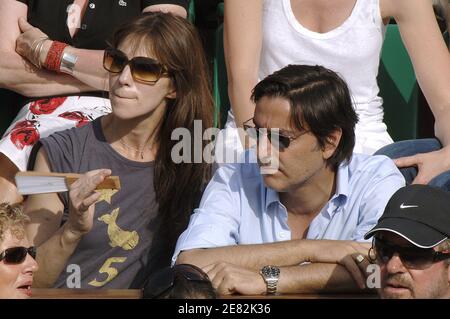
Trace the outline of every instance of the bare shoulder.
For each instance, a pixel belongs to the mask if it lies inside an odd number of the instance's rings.
[[[432,1],[416,0],[380,0],[380,9],[383,20],[384,19],[392,17],[396,19],[397,21],[406,18],[410,19],[416,17],[418,18],[430,10],[432,10]]]
[[[44,147],[41,146],[38,152],[37,152],[35,164],[34,169],[35,171],[46,172],[51,172],[49,161]]]

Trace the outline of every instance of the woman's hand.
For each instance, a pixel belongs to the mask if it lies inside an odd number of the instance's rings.
[[[34,27],[30,24],[24,19],[20,17],[19,22],[19,26],[21,34],[16,41],[16,52],[23,57],[35,65],[42,64],[44,64],[48,52],[52,42],[45,33],[44,33],[38,28]],[[36,56],[36,52],[37,45],[40,41],[44,41],[44,39],[47,39],[43,44],[39,57]]]
[[[399,168],[416,166],[418,170],[418,174],[413,181],[412,184],[427,184],[435,177],[449,170],[450,164],[448,154],[450,154],[450,147],[448,146],[439,150],[427,153],[422,153],[411,156],[398,158],[394,160],[395,163]]]
[[[107,176],[111,175],[111,170],[107,169],[92,170],[84,174],[75,182],[70,186],[69,191],[70,206],[69,211],[69,216],[66,227],[73,233],[80,235],[80,237],[90,231],[93,225],[94,205],[99,198],[101,194],[95,191],[96,186],[102,182]]]

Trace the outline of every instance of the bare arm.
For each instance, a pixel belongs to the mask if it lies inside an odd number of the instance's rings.
[[[291,240],[289,241],[264,244],[248,245],[241,245],[203,249],[194,249],[181,252],[177,259],[177,264],[189,263],[202,267],[215,263],[223,262],[227,262],[247,268],[254,269],[260,269],[262,266],[272,264],[282,266],[295,265],[311,259],[311,248],[310,241],[304,240]]]
[[[165,12],[169,12],[179,16],[185,18],[187,17],[187,13],[185,9],[181,6],[172,4],[160,4],[156,5],[151,5],[147,7],[142,11],[145,12],[156,12],[160,11]]]
[[[340,265],[334,264],[316,264],[308,264],[299,266],[283,267],[280,271],[280,277],[277,290],[281,293],[310,293],[357,292],[361,292],[361,287],[359,287],[346,268]]]
[[[105,91],[109,91],[108,73],[103,67],[103,60],[104,50],[91,50],[75,48],[70,46],[66,50],[67,53],[76,55],[78,58],[73,71],[73,77],[84,83],[90,87],[100,90]]]
[[[429,104],[435,119],[435,134],[442,144],[444,148],[438,151],[402,158],[395,161],[399,167],[412,166],[417,166],[420,171],[413,183],[426,184],[434,177],[450,169],[450,124],[450,56],[439,30],[430,1],[416,0],[383,0],[382,5],[382,11],[383,17],[390,16],[394,17],[398,23],[401,35],[414,67],[418,82]]]
[[[343,292],[359,292],[366,287],[364,273],[368,265],[367,261],[356,266],[358,273],[358,277],[352,276],[346,267],[331,263],[319,263],[300,265],[280,268],[280,275],[277,287],[277,292],[286,294],[293,293],[320,293]],[[262,294],[266,292],[266,285],[258,270],[254,270],[228,263],[223,263],[213,264],[202,268],[208,275],[213,285],[219,294],[236,294],[251,295]]]
[[[76,55],[78,58],[77,62],[75,66],[73,76],[82,82],[92,87],[100,90],[109,91],[109,88],[107,72],[103,67],[103,58],[104,50],[92,50],[80,49],[72,47],[68,47],[67,52]],[[178,5],[166,4],[161,4],[157,5],[152,5],[145,8],[142,12],[155,12],[157,11],[170,12],[176,15],[186,18],[187,14],[186,10],[182,7]]]
[[[20,34],[18,22],[20,17],[26,19],[27,11],[27,6],[22,3],[15,0],[2,0],[0,3],[0,53],[2,57],[0,60],[0,87],[10,89],[26,96],[41,96],[63,94],[75,93],[95,90],[89,86],[70,76],[56,74],[43,70],[39,70],[26,60],[16,53],[15,49],[16,45],[16,40]]]
[[[14,81],[15,77],[7,76],[13,80],[13,83],[9,83],[9,87],[21,93],[25,93],[29,96],[54,95],[59,93],[75,93],[85,91],[101,90],[105,91],[109,91],[107,71],[103,67],[103,50],[96,50],[82,49],[69,46],[64,51],[77,57],[77,61],[73,70],[72,76],[38,70],[28,63],[27,68],[37,74],[45,73],[37,84],[33,82],[31,87],[23,85],[29,82],[18,81]],[[18,21],[21,33],[18,35],[16,43],[16,50],[20,55],[25,57],[31,54],[33,44],[36,40],[46,35],[38,29],[33,27],[20,18]],[[178,5],[162,4],[145,7],[144,11],[166,11],[186,17],[186,10]],[[79,90],[67,92],[67,88],[63,88],[51,85],[50,94],[43,85],[47,84],[45,80],[53,79],[55,76],[57,81],[64,85],[68,81],[69,84],[75,84]],[[52,42],[51,39],[44,42],[40,60],[43,65]],[[26,80],[35,80],[29,78],[26,73]],[[16,82],[19,87],[14,87]],[[12,71],[18,68],[13,67]],[[40,92],[45,90],[45,94]]]
[[[63,204],[56,194],[45,194],[33,195],[28,198],[25,204],[25,211],[30,217],[31,221],[27,229],[27,234],[31,242],[38,247],[37,260],[39,265],[39,269],[35,276],[35,287],[51,287],[55,282],[64,268],[68,260],[75,250],[78,244],[85,233],[89,232],[92,227],[94,210],[94,204],[101,194],[92,191],[96,185],[102,181],[106,176],[110,174],[110,170],[98,170],[86,173],[76,182],[71,185],[69,193],[70,200],[69,217],[67,222],[62,226],[60,225],[64,208]],[[41,147],[36,159],[35,170],[40,171],[47,172],[51,171],[45,150]]]
[[[264,265],[275,265],[279,267],[288,267],[287,273],[289,274],[291,265],[295,276],[298,267],[305,270],[307,275],[301,277],[298,285],[288,286],[289,280],[285,281],[287,286],[285,292],[293,292],[288,289],[298,289],[299,285],[311,288],[323,288],[328,282],[320,279],[330,279],[333,271],[336,272],[335,280],[339,283],[353,282],[347,286],[338,285],[338,287],[354,288],[357,282],[360,287],[364,287],[365,278],[354,258],[359,255],[367,256],[370,244],[351,241],[329,240],[291,240],[287,241],[266,244],[248,245],[242,245],[204,249],[195,249],[181,252],[177,260],[177,264],[188,263],[203,268],[214,277],[221,273],[216,281],[218,287],[225,275],[240,273],[240,269],[246,269],[249,275],[253,272],[258,272]],[[244,280],[238,277],[232,277],[231,284],[247,287]],[[297,266],[305,262],[312,262],[311,267]],[[324,269],[329,272],[320,273]],[[304,285],[305,280],[310,286]],[[342,275],[345,269],[346,275]],[[328,263],[323,265],[320,263]]]
[[[39,265],[39,269],[35,276],[34,286],[39,287],[51,287],[62,271],[67,261],[72,254],[81,238],[74,235],[65,226],[60,227],[64,206],[56,194],[51,194],[44,194],[32,195],[26,200],[24,209],[29,216],[31,220],[27,228],[27,234],[30,240],[34,245],[38,246],[37,261]],[[36,161],[35,170],[46,172],[50,171],[49,164],[44,150],[42,147],[37,156]]]
[[[225,0],[224,13],[224,48],[228,79],[228,92],[232,109],[235,116],[235,121],[238,126],[242,127],[243,122],[253,117],[255,106],[250,100],[251,92],[258,80],[258,75],[262,37],[262,9],[263,1],[257,0]]]
[[[413,64],[419,84],[433,112],[436,122],[436,135],[446,147],[450,142],[450,127],[448,124],[450,120],[450,56],[438,27],[430,1],[416,0],[392,0],[392,15],[396,20],[399,26],[400,32]]]

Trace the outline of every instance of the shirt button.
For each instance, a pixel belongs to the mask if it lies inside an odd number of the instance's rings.
[[[87,25],[86,24],[82,24],[81,28],[82,30],[86,30],[87,29]]]
[[[94,3],[90,3],[89,5],[90,9],[95,9],[95,4]]]

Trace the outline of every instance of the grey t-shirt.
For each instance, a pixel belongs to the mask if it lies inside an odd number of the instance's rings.
[[[106,141],[102,131],[100,118],[80,128],[76,128],[55,133],[41,141],[48,156],[52,171],[57,172],[67,172],[84,173],[94,169],[107,168],[112,169],[112,175],[120,176],[121,190],[114,193],[104,192],[100,201],[96,202],[93,229],[83,237],[57,281],[54,287],[77,287],[77,281],[82,283],[80,288],[135,288],[140,286],[147,275],[170,264],[170,257],[173,247],[168,247],[158,234],[161,230],[153,183],[154,173],[154,162],[136,162],[125,158],[115,151]],[[59,195],[65,206],[63,224],[68,218],[68,191]],[[78,270],[82,276],[78,280]]]

